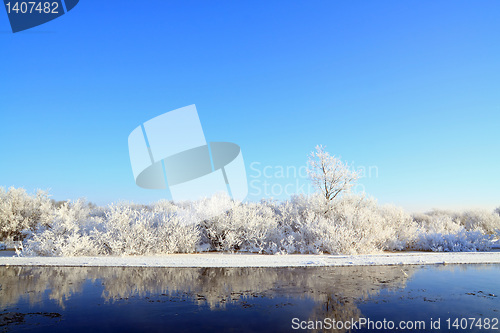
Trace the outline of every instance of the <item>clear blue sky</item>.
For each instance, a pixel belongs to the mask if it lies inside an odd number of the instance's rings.
[[[56,200],[84,197],[100,204],[121,200],[148,202],[164,197],[166,192],[141,189],[135,185],[128,155],[127,137],[136,126],[162,113],[196,103],[207,141],[230,141],[241,145],[250,182],[251,200],[264,196],[264,180],[275,187],[276,193],[287,184],[307,184],[307,180],[290,174],[286,178],[257,176],[267,166],[279,171],[279,166],[300,168],[316,144],[325,144],[329,152],[359,166],[374,166],[379,172],[361,180],[364,189],[383,203],[394,203],[412,211],[439,208],[492,208],[500,206],[500,1],[492,1],[94,1],[82,0],[71,12],[51,22],[24,32],[11,34],[5,10],[0,10],[0,186],[49,189]]]

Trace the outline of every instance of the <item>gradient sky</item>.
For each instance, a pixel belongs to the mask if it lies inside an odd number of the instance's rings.
[[[99,204],[122,200],[149,202],[165,197],[166,191],[145,190],[135,186],[128,154],[127,137],[141,123],[165,112],[195,103],[208,141],[230,141],[241,145],[249,179],[250,200],[272,195],[265,191],[265,182],[274,187],[275,197],[284,199],[290,190],[305,191],[308,180],[290,171],[305,165],[308,155],[317,144],[325,144],[328,151],[359,167],[371,167],[372,173],[360,181],[363,189],[382,203],[393,203],[414,212],[435,208],[493,208],[500,205],[500,1],[132,1],[81,1],[71,12],[53,21],[25,32],[11,33],[5,9],[0,11],[0,186],[49,189],[55,200],[85,198]],[[289,174],[279,175],[280,167],[289,169]],[[259,175],[267,165],[267,177]]]

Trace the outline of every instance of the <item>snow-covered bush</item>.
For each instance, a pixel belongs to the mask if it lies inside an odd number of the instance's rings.
[[[468,231],[480,230],[483,233],[494,235],[500,231],[500,216],[484,210],[471,210],[463,212],[456,212],[435,210],[424,214],[418,214],[414,215],[414,219],[428,232],[441,233],[447,234],[456,232],[462,228]]]
[[[500,233],[500,216],[496,214],[483,210],[475,210],[473,211],[467,211],[463,213],[460,217],[461,222],[467,230],[479,230],[483,232],[491,235]]]
[[[65,204],[56,211],[54,220],[45,227],[43,231],[34,234],[25,241],[23,253],[29,255],[68,256],[89,255],[145,255],[167,253],[190,253],[195,251],[199,241],[199,233],[195,224],[189,222],[173,213],[163,211],[155,212],[145,207],[124,204],[112,205],[104,212],[92,213],[82,200],[69,204]]]
[[[46,223],[50,220],[53,207],[46,192],[39,190],[34,195],[30,195],[22,188],[9,188],[7,192],[3,187],[0,187],[0,240],[9,239],[17,239],[22,240],[29,231],[34,231],[38,226]]]
[[[495,234],[499,228],[500,216],[482,211],[468,211],[463,213],[440,211],[410,215],[397,206],[379,205],[375,199],[362,195],[346,194],[329,203],[321,194],[293,196],[287,201],[264,200],[258,203],[244,203],[232,201],[227,195],[219,195],[193,202],[172,202],[164,200],[148,205],[122,203],[101,207],[90,205],[81,200],[53,205],[43,192],[31,196],[22,190],[10,189],[8,193],[2,189],[0,202],[3,233],[7,235],[24,235],[21,255],[67,256],[124,255],[147,255],[209,251],[262,253],[269,254],[314,253],[347,254],[371,253],[389,250],[462,251],[480,251],[488,249]],[[7,229],[3,226],[12,226],[16,228]]]
[[[500,226],[500,216],[484,211],[467,211],[462,213],[456,212],[435,210],[425,214],[418,214],[414,215],[414,219],[418,224],[421,229],[421,231],[416,242],[411,248],[418,250],[437,251],[485,251],[491,248],[492,235],[499,232]]]
[[[367,253],[385,250],[402,250],[413,240],[416,234],[417,227],[410,216],[401,209],[391,206],[379,206],[375,200],[361,195],[346,195],[336,200],[335,205],[325,204],[325,200],[320,194],[310,196],[293,196],[291,201],[274,205],[276,218],[278,223],[278,234],[281,240],[274,243],[278,246],[279,252],[292,253],[296,252],[305,253]]]
[[[230,209],[221,214],[202,221],[201,225],[205,235],[212,249],[220,251],[241,251],[262,253],[268,250],[273,233],[277,228],[275,218],[272,210],[270,207],[256,203],[249,203],[245,204],[239,203],[233,203]]]
[[[415,249],[419,250],[441,252],[466,252],[487,251],[491,249],[491,236],[483,234],[479,231],[467,231],[463,229],[455,233],[442,234],[440,233],[422,233],[414,246]]]
[[[95,255],[99,254],[98,245],[95,241],[89,234],[92,229],[95,222],[90,215],[90,208],[83,200],[79,200],[73,203],[66,202],[59,207],[54,209],[51,221],[40,227],[37,231],[32,233],[23,243],[23,255],[62,256]]]
[[[463,227],[457,218],[456,214],[451,212],[441,211],[434,211],[424,214],[416,214],[412,216],[424,234],[446,234],[455,233],[463,229]]]
[[[101,254],[124,255],[145,255],[167,253],[190,253],[195,251],[199,240],[199,233],[195,224],[173,211],[143,208],[131,207],[128,205],[112,205],[106,214],[104,222],[95,233],[95,237],[97,241],[101,246]]]

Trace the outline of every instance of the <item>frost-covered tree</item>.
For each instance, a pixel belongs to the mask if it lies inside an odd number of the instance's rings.
[[[40,190],[33,195],[28,194],[23,188],[9,188],[7,192],[3,187],[0,187],[0,240],[12,238],[22,240],[29,231],[34,231],[40,225],[46,223],[50,218],[52,207],[47,193]]]
[[[495,209],[495,214],[496,212],[499,216],[500,214],[500,205],[499,207]]]
[[[350,190],[355,184],[359,177],[358,173],[350,168],[348,164],[337,157],[331,155],[326,151],[322,145],[318,145],[309,157],[308,164],[308,175],[314,187],[320,191],[328,203],[343,193]]]

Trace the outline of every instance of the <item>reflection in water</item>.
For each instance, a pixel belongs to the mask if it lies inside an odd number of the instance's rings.
[[[22,298],[27,298],[31,304],[41,302],[46,290],[49,299],[57,301],[60,307],[64,309],[66,300],[81,292],[85,281],[100,281],[103,287],[102,298],[108,302],[135,296],[143,297],[152,294],[163,294],[174,296],[183,293],[200,305],[206,304],[213,309],[247,298],[284,296],[296,298],[308,298],[314,300],[318,307],[312,311],[313,317],[322,318],[328,317],[342,319],[358,318],[361,314],[354,302],[377,293],[382,289],[395,289],[404,287],[406,281],[416,268],[408,267],[385,266],[387,267],[291,268],[147,268],[123,267],[0,267],[0,279],[2,286],[0,293],[0,304],[3,308],[14,305]]]
[[[326,318],[342,321],[357,320],[361,317],[400,320],[416,319],[427,320],[433,317],[498,316],[500,287],[497,280],[500,265],[440,265],[434,266],[372,266],[350,267],[264,268],[150,268],[114,267],[0,267],[0,326],[11,327],[21,324],[25,328],[49,325],[51,332],[66,331],[110,330],[108,322],[113,317],[112,329],[117,330],[164,331],[181,327],[186,331],[199,331],[208,325],[213,332],[237,326],[239,331],[289,331],[292,318],[298,317],[302,320],[320,321]],[[248,326],[255,321],[255,327]]]

